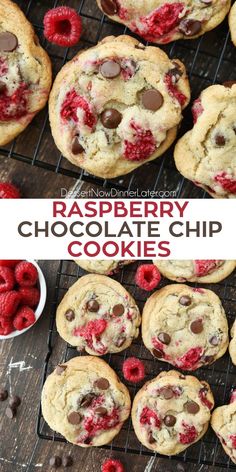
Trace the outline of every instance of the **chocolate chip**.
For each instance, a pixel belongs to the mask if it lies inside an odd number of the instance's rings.
[[[21,402],[21,400],[19,396],[14,395],[14,396],[11,397],[9,401],[9,406],[13,408],[18,408],[20,406]]]
[[[4,92],[5,92],[6,88],[6,84],[2,81],[0,81],[0,94]]]
[[[167,387],[163,387],[161,390],[161,394],[163,395],[165,399],[169,400],[169,399],[173,398],[174,394],[174,393],[172,389]]]
[[[69,456],[64,456],[62,460],[62,466],[65,467],[71,467],[73,465],[73,461],[72,457],[68,455]]]
[[[105,416],[107,413],[107,409],[104,407],[101,406],[95,409],[95,414],[97,414],[99,416]]]
[[[67,366],[61,365],[59,364],[56,368],[56,374],[59,375],[60,375],[66,370]]]
[[[200,334],[203,330],[203,324],[202,320],[197,320],[193,321],[190,325],[190,330],[195,334]]]
[[[167,427],[173,427],[175,425],[176,421],[176,417],[172,415],[168,414],[170,415],[166,415],[164,418],[164,422]]]
[[[219,133],[219,135],[218,133],[215,137],[215,142],[217,146],[221,147],[225,145],[226,141],[224,136],[223,135]]]
[[[202,356],[201,361],[205,363],[209,363],[209,364],[213,362],[215,359],[216,358],[212,355],[207,355],[209,356],[205,355],[207,356]]]
[[[199,405],[195,402],[193,401],[189,401],[184,404],[184,406],[185,408],[189,414],[193,414],[194,415],[198,413],[200,409]]]
[[[92,437],[87,437],[83,442],[83,443],[88,445],[92,443]]]
[[[86,395],[82,398],[82,399],[78,405],[78,407],[86,408],[86,407],[90,406],[90,405],[95,397],[96,397],[95,394],[91,393],[90,393]]]
[[[209,340],[210,344],[214,345],[212,346],[216,346],[218,345],[220,341],[218,337],[217,339],[217,336],[212,336]]]
[[[8,397],[8,391],[5,389],[1,389],[0,392],[0,401],[5,401]]]
[[[161,353],[161,351],[157,349],[153,349],[153,350],[152,352],[155,357],[159,358],[163,358],[164,355],[162,351]]]
[[[227,87],[225,88],[230,88],[234,85],[236,84],[236,81],[230,80],[232,81],[227,81],[223,82],[223,86]]]
[[[201,32],[202,26],[201,21],[189,19],[185,19],[181,21],[179,25],[179,31],[183,33],[186,36],[192,36],[196,35]]]
[[[164,344],[169,345],[171,341],[171,338],[168,333],[162,332],[158,334],[158,338],[160,342],[162,342]]]
[[[101,115],[101,121],[104,127],[109,129],[113,129],[117,128],[120,123],[122,119],[122,115],[118,110],[111,108],[103,111]]]
[[[7,32],[4,32],[0,33],[0,51],[8,52],[12,52],[13,51],[17,48],[18,44],[18,42],[17,38],[13,33]]]
[[[145,90],[141,95],[141,102],[144,108],[145,108],[152,111],[156,111],[162,107],[164,100],[162,95],[158,90],[152,89],[148,89],[150,90]]]
[[[108,389],[110,385],[109,381],[105,378],[100,378],[96,380],[94,384],[95,386],[96,387],[101,390],[106,390]]]
[[[13,419],[16,415],[16,408],[14,408],[10,406],[9,405],[6,409],[6,415],[9,419]]]
[[[68,309],[65,314],[65,319],[66,317],[67,321],[71,321],[70,322],[74,320],[75,318],[75,314],[73,310],[69,309]]]
[[[120,347],[124,344],[126,340],[125,336],[121,336],[123,335],[119,336],[115,342],[115,346]]]
[[[79,141],[79,136],[76,135],[73,139],[72,141],[71,150],[74,155],[80,154],[84,152],[84,148],[82,146]]]
[[[104,13],[105,13],[112,16],[116,14],[118,12],[118,8],[117,3],[115,0],[101,0],[101,7]]]
[[[86,309],[91,312],[98,312],[99,308],[99,303],[95,300],[91,300],[89,301],[88,301],[86,305]]]
[[[118,304],[114,306],[112,312],[114,316],[122,316],[125,310],[124,306],[122,304]]]
[[[57,468],[61,467],[62,463],[61,457],[54,455],[56,456],[52,456],[49,461],[49,465],[52,467]]]
[[[100,67],[100,71],[103,76],[103,77],[107,78],[112,79],[116,77],[120,74],[121,69],[120,65],[116,62],[112,60],[108,60],[104,62],[103,62]]]
[[[190,297],[188,296],[181,296],[179,300],[179,303],[184,306],[188,306],[191,305],[191,301],[192,302]]]
[[[168,73],[169,76],[171,76],[172,80],[173,83],[177,83],[182,75],[183,75],[183,72],[180,67],[178,63],[174,61],[173,62],[174,68],[170,69]]]
[[[78,412],[74,411],[73,411],[69,413],[67,417],[69,423],[73,425],[77,425],[78,424],[81,422],[81,416]]]
[[[149,432],[148,435],[148,440],[149,444],[154,444],[156,441],[151,432]]]

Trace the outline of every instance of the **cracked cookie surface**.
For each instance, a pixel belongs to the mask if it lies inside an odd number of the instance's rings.
[[[47,101],[51,85],[51,65],[50,60],[47,54],[40,45],[32,27],[18,6],[9,0],[0,0],[0,145],[5,145],[25,129],[37,112],[43,108]]]
[[[96,446],[101,446],[111,441],[119,432],[124,422],[128,417],[130,413],[130,398],[128,390],[121,382],[113,370],[106,362],[101,359],[90,356],[81,356],[74,358],[67,362],[56,367],[53,373],[49,375],[44,385],[42,393],[42,412],[45,420],[51,428],[61,434],[70,442],[83,447]]]
[[[236,392],[234,391],[231,396],[229,405],[224,405],[219,407],[214,410],[211,419],[211,425],[227,455],[229,456],[234,463],[236,463]]]
[[[228,346],[228,325],[224,310],[218,296],[212,291],[200,288],[194,288],[183,285],[172,284],[165,287],[154,293],[147,301],[144,307],[142,317],[142,337],[145,345],[153,355],[161,361],[167,362],[180,369],[191,371],[213,362],[222,356],[225,352]]]
[[[236,3],[234,3],[230,11],[229,18],[229,25],[231,36],[232,41],[235,46],[236,46]]]
[[[236,198],[236,118],[235,114],[236,100],[236,82],[225,82],[225,85],[213,85],[204,90],[195,102],[193,106],[194,127],[188,132],[177,142],[174,153],[176,167],[183,176],[193,181],[196,185],[201,187],[215,198]]]
[[[179,282],[183,282],[187,281],[191,282],[208,283],[216,283],[224,279],[231,274],[234,269],[236,264],[235,261],[211,260],[169,260],[165,261],[155,260],[153,262],[157,267],[163,276],[171,280]]]
[[[210,412],[214,405],[214,401],[212,393],[209,386],[206,382],[199,381],[196,377],[190,376],[184,376],[175,371],[161,372],[156,378],[146,383],[136,395],[133,402],[132,411],[132,420],[135,432],[140,442],[149,449],[164,455],[176,455],[201,438],[207,430],[210,419]]]
[[[57,309],[56,318],[57,329],[61,337],[79,350],[85,349],[89,354],[102,355],[109,353],[115,353],[126,349],[139,334],[139,327],[141,320],[139,310],[134,300],[121,284],[114,280],[103,275],[90,274],[82,277],[69,289]]]
[[[76,165],[97,176],[104,178],[111,178],[126,174],[143,164],[161,155],[172,143],[176,136],[178,126],[182,119],[182,109],[189,103],[190,91],[184,65],[179,60],[170,60],[163,51],[155,47],[146,47],[129,36],[107,37],[96,46],[80,53],[71,61],[63,67],[57,76],[50,96],[49,110],[52,133],[57,146],[67,159]]]
[[[110,275],[118,271],[124,267],[124,266],[129,264],[133,262],[134,261],[128,260],[124,260],[120,261],[114,260],[75,260],[76,264],[80,266],[83,269],[89,272],[99,274],[106,275]]]
[[[127,26],[134,32],[149,42],[158,43],[168,43],[177,39],[190,39],[195,38],[214,28],[222,22],[229,10],[230,4],[230,0],[186,0],[174,1],[152,0],[143,0],[138,2],[134,0],[97,0],[98,5],[103,12],[114,20]]]

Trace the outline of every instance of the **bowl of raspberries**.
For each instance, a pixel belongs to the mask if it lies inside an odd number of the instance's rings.
[[[21,260],[0,260],[0,339],[7,339],[15,337],[27,331],[39,318],[44,308],[46,300],[46,284],[44,276],[39,266],[35,261]]]

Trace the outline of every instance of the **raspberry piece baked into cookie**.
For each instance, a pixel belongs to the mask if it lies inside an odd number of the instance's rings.
[[[220,441],[226,453],[231,459],[236,464],[236,392],[234,391],[231,396],[229,405],[224,405],[219,407],[214,410],[211,419],[211,425],[216,434]]]
[[[124,260],[120,261],[114,260],[92,260],[88,259],[90,260],[75,260],[76,264],[80,266],[83,269],[89,272],[98,274],[109,275],[114,274],[112,273],[117,272],[125,266],[133,262],[134,261],[128,260]]]
[[[139,390],[134,399],[132,409],[132,420],[135,432],[140,442],[149,449],[164,455],[175,455],[186,449],[190,445],[198,441],[207,431],[210,419],[210,412],[214,405],[214,401],[212,393],[208,384],[200,381],[195,377],[191,376],[185,376],[176,371],[161,372],[156,378],[147,383]]]
[[[236,198],[236,118],[235,114],[236,100],[236,82],[226,82],[225,85],[214,85],[209,87],[202,92],[199,99],[195,101],[193,108],[194,126],[191,131],[187,132],[177,143],[174,153],[175,162],[177,168],[183,176],[193,181],[196,185],[201,187],[205,190],[212,196],[216,198]]]
[[[230,261],[216,260],[169,260],[165,261],[157,260],[152,261],[157,267],[163,276],[171,280],[178,282],[183,282],[187,281],[191,282],[208,283],[215,283],[219,282],[229,276],[235,268],[236,264],[234,260]]]
[[[96,46],[81,53],[63,67],[57,76],[50,97],[49,110],[52,133],[57,147],[72,163],[99,177],[111,178],[126,174],[145,163],[161,155],[172,143],[176,136],[178,126],[182,119],[182,109],[189,103],[190,91],[184,65],[178,60],[170,60],[164,52],[155,47],[146,47],[129,36],[107,37]]]
[[[231,36],[232,41],[235,46],[236,46],[236,3],[234,3],[230,11],[229,18],[229,25]]]
[[[164,0],[146,0],[139,2],[132,0],[97,0],[98,5],[104,13],[114,20],[128,26],[130,30],[139,35],[146,40],[155,43],[168,43],[177,39],[190,39],[195,38],[214,28],[222,22],[229,10],[230,4],[230,0],[182,0],[176,1]]]
[[[18,6],[9,0],[0,0],[0,106],[0,145],[5,145],[25,129],[37,112],[43,108],[47,101],[51,85],[51,64],[47,54],[40,45],[32,27]]]
[[[101,446],[110,442],[119,432],[125,420],[129,417],[131,404],[128,390],[121,382],[111,367],[103,360],[95,357],[87,356],[80,356],[72,359],[66,363],[57,366],[53,373],[48,377],[44,385],[42,393],[42,412],[45,420],[51,428],[61,434],[70,442],[83,447],[96,446]]]
[[[132,340],[138,336],[139,332],[139,327],[141,320],[139,310],[134,300],[128,292],[116,281],[106,276],[93,274],[82,277],[70,288],[64,297],[57,310],[56,318],[57,328],[60,335],[64,339],[79,350],[85,349],[89,354],[103,355],[109,352],[112,353],[119,352],[127,348],[131,344]]]
[[[177,285],[169,285],[154,293],[147,301],[144,307],[142,318],[142,335],[144,344],[157,359],[168,362],[174,366],[187,371],[195,370],[203,365],[210,364],[223,355],[227,349],[228,345],[228,326],[226,316],[220,300],[216,294],[209,290],[189,287],[185,285]]]

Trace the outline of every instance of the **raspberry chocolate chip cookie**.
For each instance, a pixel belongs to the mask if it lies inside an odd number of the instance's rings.
[[[143,341],[145,345],[155,357],[162,361],[167,362],[178,368],[188,371],[195,370],[203,365],[210,364],[223,355],[227,349],[228,345],[228,325],[224,310],[217,295],[209,290],[189,287],[185,285],[177,285],[169,285],[154,293],[147,301],[144,307],[142,319],[142,333]]]
[[[186,449],[190,445],[198,441],[207,431],[210,418],[210,412],[214,405],[214,401],[212,393],[208,384],[200,381],[195,377],[191,376],[184,376],[174,370],[160,373],[156,378],[145,384],[137,394],[134,399],[132,410],[132,419],[135,432],[138,438],[143,445],[152,450],[161,454],[168,455],[175,455]]]
[[[236,3],[234,3],[230,11],[229,18],[229,25],[231,36],[232,41],[235,46],[236,46]]]
[[[235,261],[211,260],[172,260],[164,261],[156,260],[152,262],[157,266],[157,267],[163,276],[171,280],[179,282],[183,282],[187,281],[191,282],[208,283],[216,283],[224,279],[231,274],[234,269],[236,264]]]
[[[101,446],[110,442],[119,432],[124,422],[128,417],[130,413],[130,397],[127,388],[122,384],[112,368],[101,359],[89,356],[80,356],[72,359],[66,363],[57,366],[53,373],[48,377],[44,385],[42,393],[42,412],[45,420],[51,428],[61,434],[70,442],[83,447],[96,446]]]
[[[195,38],[216,27],[222,22],[229,10],[230,6],[230,0],[182,0],[176,1],[164,0],[147,0],[140,2],[133,0],[97,0],[98,5],[104,13],[114,20],[127,26],[134,32],[146,40],[155,43],[168,43],[177,39],[190,39]]]
[[[185,134],[177,143],[174,154],[176,166],[182,175],[204,189],[212,196],[216,198],[236,198],[236,118],[235,114],[236,100],[236,82],[225,82],[225,85],[214,85],[209,87],[202,92],[199,99],[196,100],[193,106],[194,128]]]
[[[124,267],[124,266],[129,264],[133,262],[134,261],[128,260],[119,261],[113,260],[75,260],[76,264],[80,266],[83,269],[89,272],[99,274],[108,275],[112,275],[113,273],[118,271]]]
[[[176,136],[178,126],[182,119],[182,109],[188,104],[190,95],[189,85],[184,66],[179,60],[170,60],[164,52],[154,47],[145,47],[133,38],[126,36],[108,37],[96,46],[77,55],[74,59],[64,66],[57,76],[51,93],[49,106],[52,134],[59,149],[72,163],[99,177],[111,178],[126,174],[145,163],[158,157],[171,145]]]
[[[89,354],[100,355],[111,353],[119,352],[127,348],[131,344],[132,340],[138,336],[139,332],[139,327],[141,320],[139,310],[134,300],[128,292],[118,282],[103,275],[87,275],[82,277],[70,288],[57,309],[56,320],[58,332],[64,340],[81,350],[85,349]]]
[[[5,145],[25,129],[36,113],[46,104],[51,86],[51,64],[48,55],[40,46],[37,38],[32,27],[17,5],[9,0],[0,0],[0,145]]]
[[[216,434],[220,441],[226,453],[231,459],[236,464],[236,392],[233,391],[228,405],[224,405],[215,409],[213,412],[211,419],[211,425]]]

